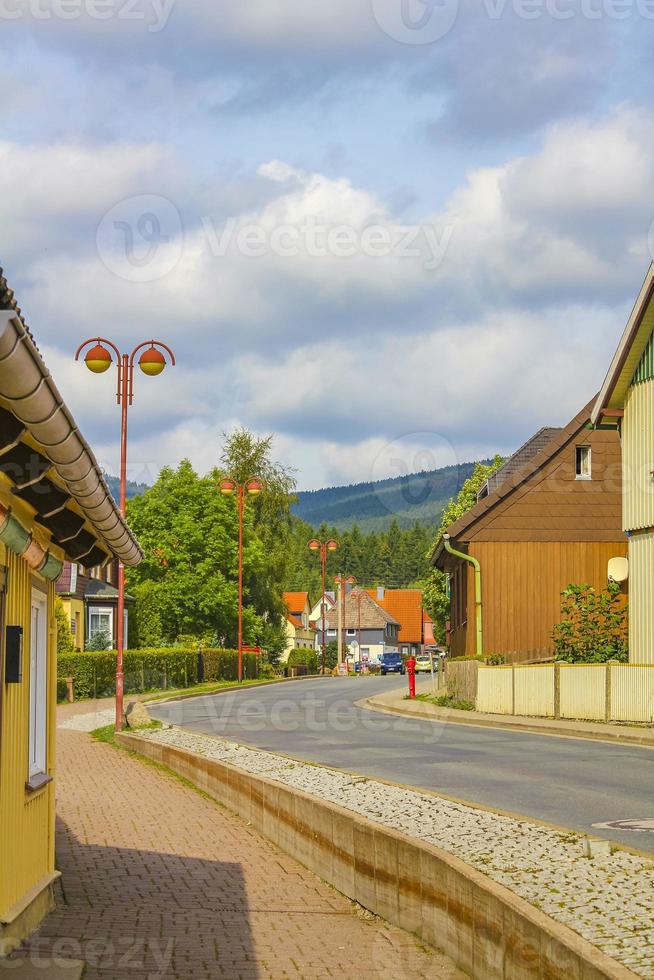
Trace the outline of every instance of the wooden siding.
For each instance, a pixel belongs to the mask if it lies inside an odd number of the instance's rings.
[[[619,438],[616,431],[582,429],[536,474],[493,507],[461,536],[461,541],[532,542],[610,542],[617,539],[621,528],[622,464]],[[591,446],[592,453],[592,480],[581,480],[575,477],[575,449],[583,445]]]
[[[654,532],[634,534],[629,540],[629,581],[630,605],[630,663],[654,664]]]
[[[470,554],[477,558],[481,564],[484,644],[485,654],[502,653],[512,662],[546,659],[553,655],[552,629],[560,620],[560,592],[572,583],[588,583],[598,589],[606,588],[608,562],[610,558],[627,555],[627,543],[626,539],[609,542],[504,542],[474,541],[470,547]],[[467,627],[453,634],[452,655],[475,655],[475,631],[474,581],[472,570],[468,567]]]
[[[654,528],[654,481],[652,474],[654,467],[654,381],[648,381],[631,387],[626,398],[622,432],[624,476],[623,509],[623,527],[627,530]]]
[[[6,624],[24,627],[23,678],[20,684],[4,685],[4,645],[0,665],[2,672],[0,679],[1,712],[0,719],[0,881],[0,917],[54,871],[54,782],[31,795],[24,789],[28,774],[28,745],[30,638],[30,607],[32,583],[36,576],[22,559],[0,544],[0,561],[8,567],[8,584],[6,602]],[[54,585],[41,580],[48,593],[48,668],[47,769],[49,774],[54,774],[54,747],[56,692],[56,625],[54,617]]]

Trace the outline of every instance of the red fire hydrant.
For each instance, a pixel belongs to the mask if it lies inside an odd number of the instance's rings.
[[[409,696],[412,700],[416,698],[416,659],[411,655],[406,662],[406,666],[408,675],[409,689]]]

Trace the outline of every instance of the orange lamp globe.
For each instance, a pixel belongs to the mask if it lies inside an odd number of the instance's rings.
[[[112,358],[110,353],[105,347],[98,343],[98,344],[89,350],[85,356],[85,363],[88,369],[92,372],[98,374],[106,372],[110,367],[112,363]]]
[[[227,480],[222,480],[219,486],[220,493],[226,496],[232,495],[235,489],[234,484],[231,480],[225,479]]]
[[[160,375],[166,366],[166,362],[163,354],[157,349],[152,347],[145,350],[141,355],[139,359],[139,366],[142,372],[148,376],[154,377]]]
[[[308,548],[313,551],[318,551],[320,548],[320,544],[321,543],[314,539],[308,543]]]
[[[333,552],[335,552],[338,548],[338,543],[334,540],[329,540],[326,546],[328,551]]]
[[[255,497],[259,496],[263,492],[263,487],[262,483],[258,480],[252,478],[247,484],[246,488],[249,495]]]

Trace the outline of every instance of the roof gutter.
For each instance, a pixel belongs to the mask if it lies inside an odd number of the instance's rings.
[[[51,460],[58,475],[86,518],[112,553],[127,566],[137,565],[143,557],[143,552],[119,511],[110,493],[92,451],[77,427],[38,351],[16,312],[12,310],[0,310],[0,394],[10,403],[12,411],[25,426],[46,457]]]
[[[0,541],[16,554],[24,558],[30,568],[41,573],[47,580],[56,580],[60,575],[63,568],[63,562],[52,555],[36,540],[32,536],[12,514],[10,508],[0,504]]]
[[[472,565],[474,569],[475,581],[476,634],[476,654],[479,658],[483,656],[483,635],[482,612],[481,569],[479,561],[474,557],[457,550],[450,544],[450,534],[443,534],[443,542],[445,550],[454,556]]]

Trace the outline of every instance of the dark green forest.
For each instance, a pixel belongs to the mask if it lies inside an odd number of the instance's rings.
[[[356,523],[362,533],[387,531],[394,520],[400,528],[411,529],[416,523],[434,528],[438,526],[443,511],[450,500],[457,495],[463,484],[473,473],[475,463],[465,463],[429,471],[425,471],[374,482],[299,492],[297,502],[292,509],[293,514],[317,529],[322,523],[340,531],[351,529]]]
[[[386,531],[363,533],[356,523],[350,530],[341,531],[324,523],[317,529],[293,517],[292,532],[292,553],[286,586],[288,590],[308,590],[312,597],[320,595],[320,559],[306,547],[310,539],[316,537],[323,541],[333,538],[340,544],[338,550],[327,557],[327,588],[332,589],[334,577],[340,573],[354,576],[362,587],[383,585],[389,588],[399,588],[419,584],[428,574],[430,566],[427,555],[435,536],[436,528],[417,524],[407,529],[401,528],[397,520],[393,520]]]

